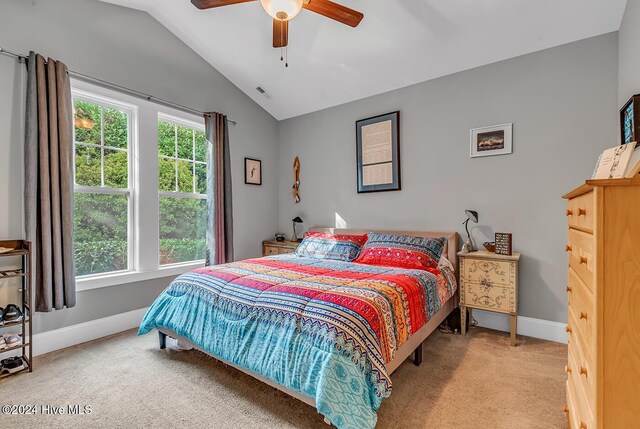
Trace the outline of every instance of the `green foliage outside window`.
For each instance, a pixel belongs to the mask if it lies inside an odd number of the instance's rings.
[[[76,192],[74,206],[74,247],[76,270],[78,276],[128,270],[128,235],[129,197],[125,194],[109,194],[86,192]],[[78,186],[129,189],[129,140],[128,113],[75,98],[74,103],[76,118],[89,119],[94,124],[91,129],[75,128],[75,181]],[[206,159],[207,143],[203,132],[158,121],[159,187],[160,192],[206,193]],[[189,198],[160,197],[160,264],[166,264],[205,259],[206,200]]]

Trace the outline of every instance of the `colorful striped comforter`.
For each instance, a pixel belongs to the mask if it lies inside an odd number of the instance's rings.
[[[259,374],[292,390],[314,398],[319,412],[339,428],[374,428],[377,418],[376,413],[383,398],[391,394],[392,385],[384,365],[392,360],[399,347],[429,320],[454,293],[456,288],[455,276],[449,268],[429,271],[401,269],[303,257],[292,254],[253,259],[200,269],[181,275],[156,299],[141,323],[139,335],[159,327],[170,329],[211,354],[236,365]]]

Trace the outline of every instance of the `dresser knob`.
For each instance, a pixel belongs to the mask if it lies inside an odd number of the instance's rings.
[[[581,256],[580,259],[580,264],[587,264],[588,260],[587,257]]]
[[[571,286],[567,286],[566,291],[569,292],[567,293],[572,292],[572,290]]]
[[[572,246],[568,245],[565,246],[565,251],[570,252],[572,250]]]
[[[579,369],[579,373],[580,375],[584,375],[587,376],[587,370],[586,368],[581,366]]]
[[[586,209],[582,208],[579,208],[578,211],[578,216],[586,216]]]
[[[572,372],[571,368],[566,365],[565,367],[565,371],[567,374],[571,374]]]
[[[580,312],[580,319],[582,319],[587,320],[588,316],[586,312]]]
[[[588,429],[587,426],[587,424],[586,423],[581,421],[579,427],[579,429]]]
[[[571,216],[573,215],[573,211],[569,209],[567,209],[566,212],[566,216]]]
[[[567,404],[564,404],[563,407],[563,411],[564,413],[568,413],[569,412],[569,408]]]
[[[572,333],[572,329],[568,324],[565,329],[566,332],[568,333]]]

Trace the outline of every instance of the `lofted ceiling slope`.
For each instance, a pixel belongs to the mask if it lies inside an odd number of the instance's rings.
[[[339,0],[344,5],[363,12],[365,16],[360,26],[354,29],[305,10],[291,21],[289,29],[288,69],[281,63],[279,50],[272,48],[272,21],[257,1],[202,11],[197,9],[187,0],[101,0],[107,2],[145,11],[166,27],[278,120],[282,120],[479,66],[594,36],[618,30],[627,0]],[[269,99],[255,90],[259,86],[267,90]]]

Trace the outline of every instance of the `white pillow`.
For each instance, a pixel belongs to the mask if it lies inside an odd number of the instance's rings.
[[[452,264],[443,254],[440,259],[438,264],[438,268],[441,269],[445,267],[447,267],[452,271],[454,271],[454,268]]]

